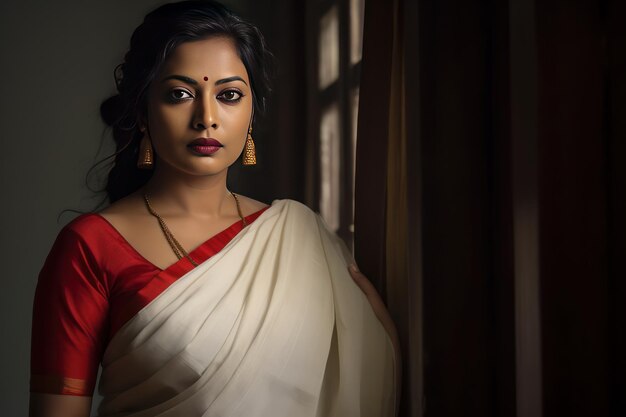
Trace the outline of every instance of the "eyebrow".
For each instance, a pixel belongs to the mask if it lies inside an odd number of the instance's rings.
[[[164,78],[161,82],[164,82],[171,79],[175,79],[192,85],[199,85],[198,81],[186,76],[180,75],[171,75]],[[239,76],[233,76],[217,80],[214,85],[218,85],[223,84],[234,81],[240,81],[247,85],[247,83]]]
[[[234,76],[230,77],[218,80],[215,83],[215,85],[218,85],[234,81],[240,81],[247,85],[247,84],[241,77],[237,76]]]

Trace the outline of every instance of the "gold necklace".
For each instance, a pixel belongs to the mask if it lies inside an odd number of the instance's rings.
[[[143,196],[148,210],[150,214],[156,217],[168,243],[179,260],[185,257],[195,266],[199,265],[185,250],[173,235],[167,226],[164,220],[151,206],[147,193],[144,192]],[[238,213],[244,228],[248,224],[242,214],[239,201],[237,195],[231,191],[229,191],[234,198],[236,203]]]

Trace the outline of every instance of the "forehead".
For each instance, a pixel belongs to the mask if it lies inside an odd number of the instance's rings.
[[[200,79],[206,76],[212,79],[216,79],[238,75],[249,83],[246,69],[237,52],[235,44],[232,39],[224,37],[213,37],[206,39],[183,43],[176,47],[165,63],[162,73],[165,75],[174,73],[193,77]]]

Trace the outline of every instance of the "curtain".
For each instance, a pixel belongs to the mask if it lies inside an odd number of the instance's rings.
[[[422,385],[420,295],[421,291],[419,261],[410,257],[411,252],[419,254],[419,216],[409,216],[415,208],[418,197],[417,178],[418,160],[410,157],[416,149],[408,140],[408,130],[412,128],[407,119],[408,107],[416,105],[416,101],[406,95],[408,81],[406,75],[415,64],[407,54],[404,12],[408,9],[403,0],[388,2],[367,2],[365,14],[364,46],[357,140],[355,195],[355,252],[358,263],[367,276],[372,278],[379,291],[387,301],[387,305],[399,331],[404,366],[400,415],[421,415]]]
[[[355,256],[361,268],[381,292],[399,330],[403,356],[402,416],[614,416],[625,415],[625,314],[626,170],[625,122],[626,118],[626,57],[625,4],[616,0],[546,1],[366,0],[356,159],[355,206]]]

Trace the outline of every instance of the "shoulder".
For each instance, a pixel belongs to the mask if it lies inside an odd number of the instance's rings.
[[[65,225],[61,230],[60,234],[64,234],[73,235],[84,238],[87,238],[103,226],[105,222],[103,218],[96,213],[92,212],[84,213],[78,216]]]
[[[43,282],[54,282],[58,283],[65,282],[75,276],[87,277],[99,269],[100,261],[98,257],[99,250],[103,245],[103,220],[93,213],[84,213],[73,219],[59,231],[41,269],[39,280]]]
[[[291,199],[284,199],[282,200],[276,200],[274,201],[283,202],[287,205],[292,209],[295,210],[312,215],[317,215],[317,213],[310,208],[310,207],[303,203],[299,201]]]
[[[310,224],[310,226],[316,230],[332,235],[336,237],[336,233],[329,227],[326,221],[319,212],[313,210],[305,204],[295,200],[286,199],[284,200],[275,200],[273,204],[279,202],[280,204],[284,204],[290,214],[295,218],[297,222],[306,223],[305,220]]]
[[[137,191],[123,198],[114,202],[102,210],[98,213],[102,218],[113,224],[129,221],[132,222],[144,217],[146,217],[147,213],[145,209],[145,204],[143,199],[139,192]]]
[[[68,223],[60,232],[57,238],[67,245],[77,245],[86,247],[99,252],[105,249],[110,248],[112,243],[118,241],[118,234],[116,229],[116,225],[121,222],[124,224],[129,221],[131,222],[137,220],[131,214],[135,211],[128,209],[133,206],[127,199],[122,199],[100,211],[81,214]]]
[[[240,194],[236,194],[241,206],[241,209],[244,216],[247,216],[265,208],[269,207],[269,205],[260,201],[251,198]]]
[[[237,195],[241,202],[242,210],[245,216],[263,209],[267,209],[273,213],[282,215],[292,219],[305,217],[310,219],[314,219],[320,215],[303,203],[292,199],[273,199],[270,205],[266,204],[238,194]],[[244,207],[244,201],[246,201],[247,207],[247,211]]]
[[[90,256],[94,249],[99,246],[103,235],[105,235],[106,221],[100,217],[95,213],[82,213],[70,221],[58,231],[48,255],[48,258],[56,255],[60,255],[64,257],[79,256]]]
[[[297,221],[307,220],[311,222],[316,222],[320,217],[318,213],[314,211],[309,207],[305,204],[299,201],[291,199],[282,199],[278,200],[274,200],[271,205],[284,212],[287,216],[292,218]]]

